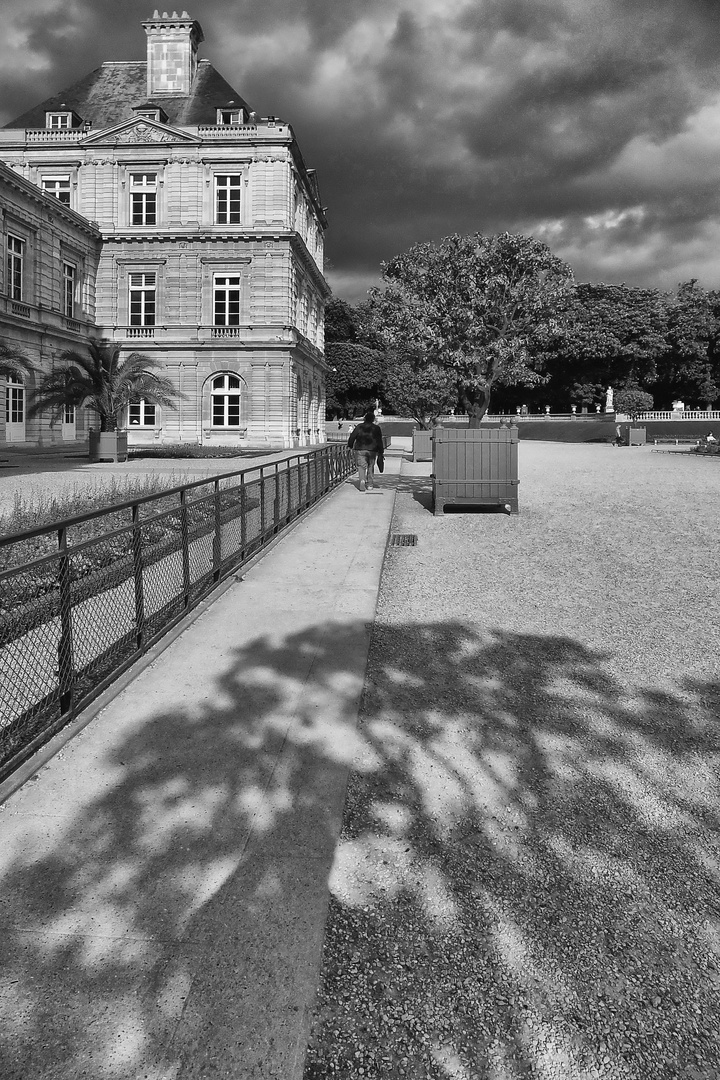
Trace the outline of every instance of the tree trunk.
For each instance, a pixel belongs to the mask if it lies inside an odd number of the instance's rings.
[[[116,431],[118,426],[117,422],[117,418],[114,414],[108,415],[103,414],[100,418],[100,432],[111,432]]]
[[[469,416],[469,428],[480,428],[482,420],[488,409],[490,398],[490,387],[486,386],[479,389],[473,393],[473,399],[470,401],[468,410]]]

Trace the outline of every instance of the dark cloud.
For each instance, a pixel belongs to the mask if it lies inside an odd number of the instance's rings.
[[[380,262],[416,242],[460,231],[534,231],[571,262],[579,277],[664,285],[686,275],[720,286],[720,65],[720,6],[713,0],[412,0],[243,0],[205,0],[201,10],[187,5],[206,31],[204,54],[254,107],[292,122],[307,162],[316,168],[331,224],[327,240],[331,281],[352,299],[377,277]],[[145,55],[141,21],[151,15],[154,2],[94,0],[6,0],[7,44],[0,47],[3,113],[5,121],[108,59],[135,59]]]

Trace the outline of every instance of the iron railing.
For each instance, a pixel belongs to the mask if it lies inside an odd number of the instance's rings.
[[[228,575],[239,568],[296,517],[348,476],[354,468],[354,456],[342,446],[324,446],[293,458],[211,477],[0,539],[0,739],[0,781],[79,712]]]

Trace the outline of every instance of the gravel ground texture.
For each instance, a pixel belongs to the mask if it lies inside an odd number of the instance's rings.
[[[520,443],[520,516],[478,512],[432,517],[429,464],[403,465],[392,531],[418,534],[418,546],[387,549],[360,723],[361,744],[350,777],[343,828],[330,883],[331,905],[305,1080],[408,1077],[441,1080],[709,1080],[720,1077],[720,731],[718,537],[720,463],[686,454],[604,446]]]

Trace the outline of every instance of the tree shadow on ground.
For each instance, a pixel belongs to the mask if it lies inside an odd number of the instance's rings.
[[[459,621],[375,630],[360,729],[353,729],[355,701],[346,659],[366,631],[363,624],[328,623],[278,639],[258,640],[236,653],[201,708],[158,708],[109,749],[103,770],[72,817],[64,818],[60,791],[57,820],[28,821],[26,844],[7,862],[1,891],[2,1079],[253,1077],[300,1075],[309,1023],[305,1008],[314,976],[330,873],[331,904],[317,1017],[305,1079],[333,1076],[510,1078],[562,1076],[585,1078],[596,1065],[614,1077],[708,1077],[720,1071],[720,992],[718,684],[627,691],[608,674],[601,656],[566,638],[479,631]],[[341,843],[335,852],[344,781],[352,761]],[[32,835],[49,830],[53,842],[41,856]]]

